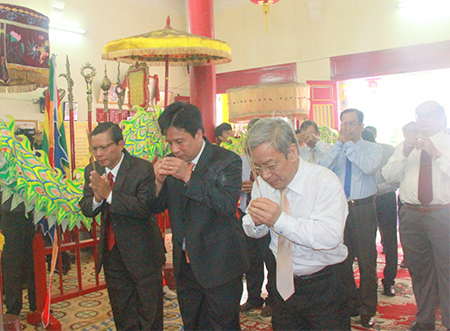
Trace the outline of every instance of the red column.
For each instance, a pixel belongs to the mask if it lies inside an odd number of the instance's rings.
[[[216,77],[215,66],[203,66],[199,67],[190,67],[190,102],[198,107],[202,113],[203,123],[205,130],[205,135],[211,142],[215,141],[214,133],[216,113]],[[188,12],[190,33],[204,36],[214,38],[214,23],[213,0],[188,0]]]

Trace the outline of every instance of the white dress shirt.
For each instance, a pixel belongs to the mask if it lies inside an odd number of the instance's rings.
[[[418,199],[418,185],[420,162],[420,157],[421,151],[416,149],[411,152],[408,157],[404,157],[403,152],[403,143],[400,143],[396,148],[394,153],[382,170],[383,177],[389,182],[400,182],[400,197],[402,202],[412,204],[421,204]],[[441,131],[430,138],[436,149],[443,155],[432,161],[432,176],[433,198],[429,205],[444,205],[450,203],[450,136]]]
[[[270,248],[276,258],[278,241],[278,234],[282,234],[286,238],[293,242],[293,271],[295,275],[311,275],[327,266],[343,262],[347,256],[347,248],[343,243],[343,234],[348,210],[346,198],[341,183],[335,174],[326,168],[306,162],[300,158],[299,167],[293,179],[287,186],[289,190],[287,196],[291,209],[292,216],[288,216],[284,211],[271,229],[265,225],[255,226],[249,213],[243,219],[243,228],[248,237],[261,238],[270,231],[271,237]],[[253,185],[252,198],[265,197],[270,199],[280,205],[280,191],[273,188],[260,177],[258,177],[259,189],[257,184]]]
[[[195,158],[188,163],[193,163],[194,165],[192,169],[193,172],[202,154],[206,144],[204,140],[202,141],[202,145],[201,149]]]
[[[299,148],[299,156],[303,159],[311,163],[313,163],[318,164],[326,155],[331,145],[330,144],[326,144],[319,140],[316,144],[314,148],[310,148],[309,146],[305,145]],[[314,159],[313,156],[313,152],[314,154]]]

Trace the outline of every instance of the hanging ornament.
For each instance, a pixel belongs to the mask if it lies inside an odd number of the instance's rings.
[[[280,0],[249,0],[253,3],[258,5],[262,5],[262,8],[265,15],[265,20],[266,34],[268,31],[268,20],[269,6],[278,2]]]

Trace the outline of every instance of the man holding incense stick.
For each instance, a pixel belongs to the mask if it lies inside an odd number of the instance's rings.
[[[387,182],[400,182],[400,199],[403,204],[399,211],[400,225],[399,231],[403,249],[411,277],[414,293],[418,308],[415,322],[406,330],[435,330],[436,314],[439,306],[441,309],[443,326],[448,330],[450,326],[450,244],[450,136],[443,132],[446,128],[447,120],[444,108],[435,101],[430,100],[420,104],[415,111],[418,133],[409,134],[405,135],[405,141],[396,147],[393,155],[382,169],[382,173]]]
[[[103,265],[108,293],[117,330],[163,330],[163,303],[162,266],[165,261],[165,251],[161,233],[154,216],[151,212],[151,202],[155,192],[155,187],[153,167],[150,162],[130,155],[124,148],[123,135],[118,125],[111,122],[100,123],[90,134],[90,150],[97,161],[87,166],[85,170],[85,184],[80,204],[83,214],[88,217],[94,217],[101,212],[102,220],[97,266],[98,273]]]
[[[245,237],[236,214],[236,210],[241,188],[242,161],[237,154],[211,143],[204,138],[204,129],[200,111],[196,106],[177,102],[168,106],[158,119],[158,124],[172,152],[168,157],[160,159],[155,165],[157,201],[154,212],[158,213],[168,209],[172,227],[173,257],[178,299],[185,330],[240,330],[239,305],[243,287],[242,276],[248,265],[245,243]]]
[[[248,136],[247,152],[252,160],[252,165],[258,176],[252,191],[252,200],[243,219],[243,228],[248,236],[259,238],[270,232],[271,238],[270,248],[276,259],[276,270],[269,272],[274,288],[275,303],[273,309],[272,323],[274,330],[350,330],[350,317],[347,311],[346,291],[343,285],[343,262],[347,255],[347,247],[342,243],[346,217],[348,213],[345,195],[340,182],[336,175],[329,170],[299,158],[298,145],[292,125],[283,118],[267,118],[259,121],[254,125]]]

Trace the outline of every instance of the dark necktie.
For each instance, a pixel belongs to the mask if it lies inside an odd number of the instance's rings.
[[[111,219],[110,206],[108,206],[107,216],[106,221],[107,219],[107,224],[106,228],[105,237],[107,246],[110,251],[112,250],[115,244],[115,240]],[[108,179],[110,186],[111,190],[113,190],[114,184],[114,176],[111,171],[108,174]]]
[[[345,180],[344,183],[344,189],[346,196],[347,200],[349,198],[351,190],[351,178],[352,172],[351,163],[347,157],[346,159]]]
[[[433,200],[432,183],[432,160],[430,155],[423,150],[421,151],[420,162],[419,176],[418,193],[418,199],[421,203],[425,207],[429,205],[429,203]]]

